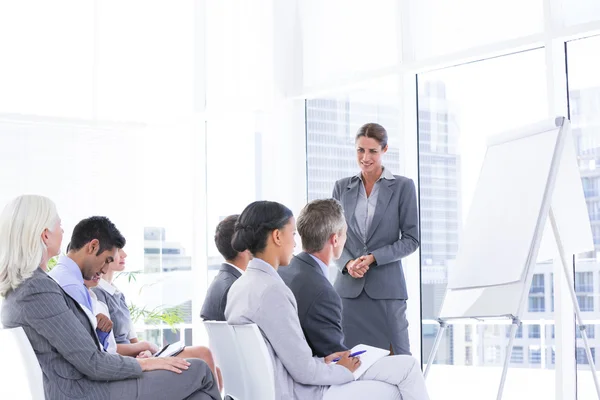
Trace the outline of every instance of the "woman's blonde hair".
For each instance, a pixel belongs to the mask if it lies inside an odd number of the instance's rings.
[[[54,202],[46,197],[35,195],[23,195],[14,199],[5,206],[0,215],[0,296],[4,297],[12,290],[16,289],[22,281],[32,276],[33,272],[39,267],[47,250],[41,236],[46,229],[52,231],[59,217]]]

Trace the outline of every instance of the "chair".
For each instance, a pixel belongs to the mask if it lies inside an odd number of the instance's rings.
[[[203,321],[209,337],[209,346],[215,357],[216,362],[220,369],[223,376],[224,391],[225,395],[230,397],[235,400],[242,400],[251,399],[252,397],[246,396],[245,375],[243,363],[233,328],[225,322],[221,321]]]
[[[2,360],[0,368],[0,398],[4,399],[35,400],[44,400],[43,377],[39,363],[31,345],[23,329],[19,327],[11,329],[0,329],[0,342],[2,350]]]
[[[239,349],[241,349],[241,357],[245,365],[246,399],[275,400],[274,370],[269,352],[262,334],[256,324],[249,324],[245,325],[232,325]]]

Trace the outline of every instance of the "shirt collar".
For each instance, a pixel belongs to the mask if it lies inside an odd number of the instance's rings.
[[[244,273],[244,271],[238,267],[233,264],[228,262],[224,262],[224,264],[226,264],[234,268],[242,274]]]
[[[57,264],[50,272],[51,277],[56,281],[62,286],[70,284],[79,284],[83,285],[84,283],[83,277],[80,269],[77,263],[67,256],[65,255],[61,255],[58,260]]]
[[[277,279],[282,281],[281,277],[279,275],[275,269],[275,268],[265,261],[259,258],[254,257],[249,263],[248,266],[248,270],[250,269],[259,270],[266,273],[271,276]]]
[[[382,173],[378,180],[379,181],[383,179],[390,180],[394,180],[395,178],[391,171],[383,166],[382,169]],[[354,176],[362,181],[362,172],[357,172],[359,173]]]
[[[322,270],[323,273],[326,278],[328,278],[328,268],[326,264],[321,260],[317,257],[309,253],[308,252],[309,256],[310,256],[315,260]]]
[[[100,279],[98,286],[99,287],[111,295],[113,295],[118,292],[118,289],[112,284],[104,279]]]

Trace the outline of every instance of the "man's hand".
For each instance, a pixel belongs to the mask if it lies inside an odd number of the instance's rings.
[[[112,321],[105,315],[100,313],[96,316],[97,320],[97,328],[104,332],[110,332],[112,329],[113,325]]]
[[[324,358],[325,363],[327,364],[331,363],[334,359],[338,358],[347,357],[350,355],[350,351],[348,350],[346,351],[342,351],[333,353],[329,355]]]
[[[142,371],[163,370],[171,371],[180,374],[184,370],[188,370],[190,363],[184,359],[172,357],[153,357],[151,358],[137,358],[138,362],[142,368]]]
[[[141,352],[135,357],[138,358],[151,358],[153,355],[150,351],[146,350]]]

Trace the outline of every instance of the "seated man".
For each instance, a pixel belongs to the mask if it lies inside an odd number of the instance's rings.
[[[134,398],[155,399],[220,399],[216,383],[206,363],[200,360],[188,360],[173,358],[156,358],[138,359],[111,354],[103,350],[88,315],[76,300],[69,295],[45,272],[48,260],[59,253],[62,236],[60,221],[53,202],[41,196],[22,196],[10,202],[0,215],[0,296],[4,297],[1,316],[5,328],[22,327],[36,355],[43,373],[45,398],[54,400],[83,399],[130,399]],[[84,247],[87,255],[82,265],[86,277],[90,277],[103,270],[107,260],[114,258],[117,250],[114,244],[117,231],[108,219],[102,219],[101,230]]]
[[[234,228],[239,215],[232,215],[227,217],[217,225],[215,236],[215,243],[221,255],[224,257],[225,261],[208,289],[201,312],[201,316],[204,320],[225,321],[226,319],[224,314],[227,302],[227,295],[231,286],[241,275],[246,269],[249,262],[252,257],[249,251],[239,252],[235,251],[231,245]]]
[[[342,253],[346,239],[346,232],[347,228],[342,207],[335,199],[314,200],[303,208],[297,220],[297,229],[302,241],[303,252],[294,257],[288,267],[280,267],[278,271],[285,284],[290,288],[296,298],[300,323],[313,354],[319,357],[325,357],[333,353],[346,350],[342,328],[342,304],[341,299],[328,279],[328,266],[331,261],[339,258]]]
[[[108,349],[108,333],[97,328],[95,315],[93,313],[92,300],[89,293],[84,284],[84,280],[90,280],[95,276],[105,273],[108,265],[113,262],[116,254],[114,250],[122,248],[125,244],[125,240],[113,224],[105,217],[90,217],[79,222],[74,228],[71,240],[67,248],[67,255],[61,255],[56,266],[48,273],[62,288],[67,294],[77,301],[96,329],[96,333],[104,349]],[[102,248],[99,243],[98,233],[104,228],[107,234],[106,247]],[[102,256],[105,252],[107,256]]]

